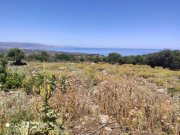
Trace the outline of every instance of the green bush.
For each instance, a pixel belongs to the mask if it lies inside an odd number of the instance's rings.
[[[76,59],[73,55],[69,54],[56,54],[54,57],[55,60],[58,61],[76,61]]]
[[[24,89],[24,90],[28,95],[32,93],[33,83],[32,78],[25,78],[22,83],[22,85]]]
[[[107,58],[107,61],[112,64],[118,63],[122,64],[122,56],[120,54],[116,53],[110,53]]]
[[[16,61],[12,64],[17,65],[24,65],[27,63],[22,63],[22,60],[25,56],[24,52],[17,48],[11,48],[13,49],[9,49],[6,54],[6,57],[11,60]]]
[[[5,60],[1,59],[0,62],[0,83],[5,83],[7,74],[6,67],[7,62]]]
[[[22,83],[23,80],[25,76],[21,74],[10,72],[12,71],[7,71],[7,66],[6,68],[7,62],[3,59],[1,59],[0,62],[0,78],[1,90],[8,91],[12,89],[15,89],[21,87]]]
[[[168,68],[173,70],[177,70],[180,69],[180,50],[162,50],[162,51],[155,53],[148,54],[144,55],[139,55],[123,56],[122,58],[121,54],[115,53],[109,53],[109,55],[107,57],[102,55],[93,55],[83,54],[79,55],[75,54],[68,54],[52,53],[48,53],[45,51],[43,51],[35,53],[28,55],[26,55],[26,60],[33,61],[33,60],[38,61],[70,61],[77,62],[92,61],[96,63],[101,62],[107,62],[113,64],[119,63],[120,64],[132,64],[137,65],[135,64],[142,65],[149,65],[152,67],[161,66],[159,67]],[[20,62],[24,57],[24,55],[22,51],[18,49],[12,49],[8,51],[7,55],[10,60],[14,60],[16,61],[15,64],[19,63],[24,64]]]
[[[25,78],[24,79],[22,83],[23,88],[26,93],[29,94],[35,93],[36,94],[40,94],[40,86],[41,88],[43,84],[44,86],[45,81],[48,84],[50,84],[50,89],[55,89],[56,83],[55,85],[56,79],[57,78],[53,75],[45,75],[38,73],[36,74],[35,74]]]
[[[150,54],[146,56],[146,63],[152,67],[159,66],[163,67],[164,68],[176,69],[180,69],[180,51],[178,50],[173,51],[169,50],[163,50],[163,51],[156,53]]]
[[[17,73],[8,73],[6,79],[5,78],[5,83],[3,85],[3,90],[8,91],[13,89],[17,89],[17,88],[21,87],[23,79],[24,79],[24,75],[21,75]]]
[[[50,55],[45,51],[41,51],[43,52],[39,52],[36,54],[31,54],[27,56],[26,55],[26,60],[31,61],[36,60],[34,61],[39,61],[43,62],[44,61],[48,61],[50,59]]]
[[[93,62],[98,63],[98,62],[102,62],[103,60],[103,58],[98,56],[97,56],[93,58]]]

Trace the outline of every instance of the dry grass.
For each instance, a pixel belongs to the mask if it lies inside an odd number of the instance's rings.
[[[174,101],[170,96],[164,93],[159,93],[156,91],[154,91],[147,87],[140,85],[139,81],[129,78],[128,77],[126,81],[120,81],[122,82],[117,81],[113,78],[108,77],[110,81],[105,81],[100,84],[99,87],[98,99],[97,103],[99,104],[100,109],[103,114],[106,114],[114,116],[119,124],[122,126],[127,126],[129,127],[128,132],[134,132],[138,133],[140,131],[144,131],[149,133],[156,132],[157,132],[158,129],[162,129],[165,133],[177,134],[176,129],[177,131],[179,124],[178,126],[179,113],[178,102]]]
[[[110,116],[110,119],[114,121],[116,128],[111,127],[112,131],[110,133],[103,128],[98,131],[101,134],[110,134],[129,133],[133,134],[143,131],[149,134],[157,133],[166,134],[178,134],[180,114],[178,97],[172,97],[167,92],[168,87],[178,90],[180,85],[180,71],[172,71],[167,69],[157,68],[152,68],[148,66],[138,65],[114,65],[102,63],[95,64],[93,63],[48,63],[30,62],[27,66],[21,67],[9,67],[13,70],[17,70],[23,72],[27,75],[31,75],[32,71],[43,72],[50,74],[55,74],[57,81],[57,86],[56,91],[53,96],[49,99],[49,103],[61,117],[63,117],[64,121],[72,134],[88,134],[100,126],[98,118],[99,114],[104,114]],[[37,115],[32,117],[38,120],[38,105],[31,103],[33,110]],[[122,130],[123,126],[127,126],[126,130]],[[34,94],[32,98],[39,99]],[[4,109],[10,110],[12,109],[8,107]],[[22,102],[25,104],[30,104],[26,102]],[[77,125],[79,130],[76,131]]]

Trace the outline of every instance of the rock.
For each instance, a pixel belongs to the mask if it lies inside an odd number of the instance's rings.
[[[87,121],[89,120],[89,116],[84,116],[84,120]]]
[[[68,113],[66,113],[65,116],[67,118],[71,115]]]
[[[65,70],[65,67],[59,67],[58,70]]]
[[[77,129],[81,129],[81,125],[78,125],[73,128]]]
[[[166,93],[166,90],[162,89],[157,89],[157,92],[164,93]]]
[[[107,75],[108,74],[107,70],[103,70],[101,73],[104,75]]]
[[[94,86],[92,93],[94,97],[99,91],[97,86]]]
[[[36,74],[36,71],[32,71],[32,74]]]
[[[109,119],[109,116],[107,115],[100,115],[98,116],[101,124],[103,124],[108,123]]]
[[[95,65],[94,61],[93,63],[92,61],[91,65]]]
[[[109,127],[105,127],[104,129],[107,131],[111,132],[113,130]]]

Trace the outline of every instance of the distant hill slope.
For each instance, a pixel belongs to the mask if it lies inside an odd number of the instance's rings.
[[[15,48],[25,49],[36,50],[50,50],[58,48],[59,48],[61,47],[51,46],[46,45],[35,43],[28,43],[14,42],[0,42],[0,49],[4,49]]]
[[[44,50],[49,52],[50,53],[64,53],[68,54],[70,53],[76,55],[82,55],[86,54],[87,56],[87,53],[76,52],[72,52],[62,51],[63,48],[67,48],[71,46],[59,46],[47,45],[35,43],[30,43],[14,42],[0,42],[0,54],[1,54],[8,49],[13,48],[17,48],[21,49],[26,53],[38,53],[40,51],[44,51]],[[94,54],[90,54],[88,55],[92,55]]]

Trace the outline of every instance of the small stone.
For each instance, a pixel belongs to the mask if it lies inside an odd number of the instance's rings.
[[[7,127],[10,127],[10,124],[8,123],[7,122],[5,126]]]
[[[99,119],[101,124],[103,124],[108,123],[109,119],[109,116],[107,115],[99,115]]]
[[[180,117],[179,118],[178,116],[177,121],[180,122]]]
[[[166,93],[166,90],[162,89],[157,89],[157,92],[164,93]]]
[[[32,74],[36,74],[36,71],[32,71]]]
[[[87,121],[89,120],[89,116],[84,116],[84,120]]]
[[[94,61],[93,63],[92,61],[91,65],[95,65]]]
[[[113,130],[109,127],[105,127],[104,129],[107,131],[111,132]]]
[[[79,125],[74,127],[76,129],[80,129],[82,127]]]
[[[92,93],[94,97],[99,91],[96,85],[95,88],[94,86]]]

